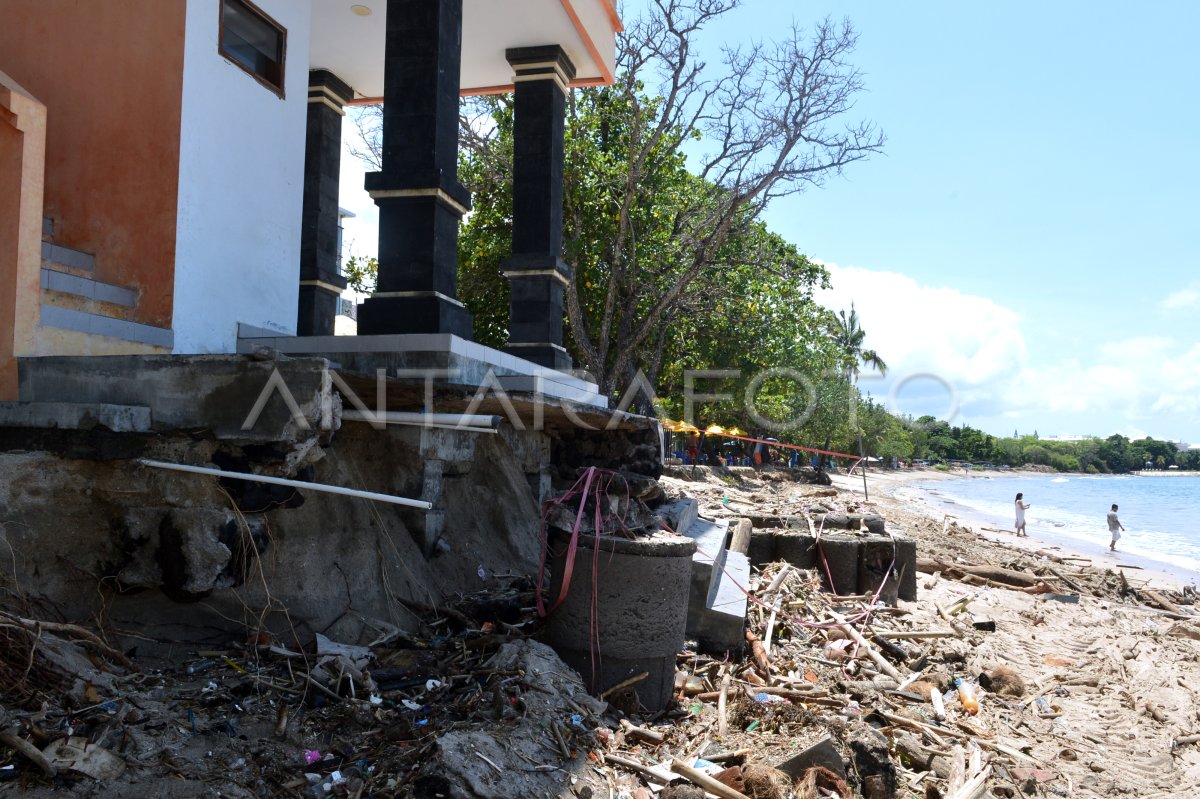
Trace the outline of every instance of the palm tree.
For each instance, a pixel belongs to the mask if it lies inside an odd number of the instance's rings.
[[[831,333],[834,341],[843,358],[844,366],[843,375],[849,386],[855,385],[862,366],[867,366],[885,375],[888,368],[886,363],[874,349],[864,349],[865,332],[861,326],[856,310],[852,301],[849,315],[843,308],[834,316]],[[858,436],[860,455],[866,457],[863,448],[861,425],[859,425]],[[829,450],[831,438],[828,434],[824,449]],[[820,467],[824,467],[826,455],[819,460]]]
[[[874,349],[862,349],[866,334],[861,325],[853,301],[848,317],[844,309],[834,317],[833,334],[834,340],[845,359],[845,375],[848,380],[855,382],[861,371],[860,367],[865,365],[883,374],[887,372],[888,366]]]

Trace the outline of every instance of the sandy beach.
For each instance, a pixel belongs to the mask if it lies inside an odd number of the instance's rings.
[[[1183,588],[1184,580],[1147,569],[1117,568],[1092,554],[1052,548],[1033,533],[1027,538],[979,529],[986,525],[965,517],[950,519],[913,484],[916,480],[939,479],[940,472],[869,473],[867,501],[860,476],[834,475],[835,497],[823,489],[770,476],[737,474],[683,481],[663,478],[671,487],[700,499],[703,515],[728,516],[746,513],[790,515],[816,503],[884,514],[889,529],[917,540],[919,557],[948,564],[976,564],[1045,575],[1058,592],[1053,598],[976,578],[954,579],[918,568],[919,599],[900,608],[914,629],[941,629],[947,625],[943,610],[961,602],[970,606],[969,619],[993,631],[933,644],[927,678],[944,687],[955,674],[980,674],[1003,666],[1021,677],[1020,697],[987,696],[980,714],[955,722],[986,747],[1007,746],[1017,767],[1033,769],[1033,782],[992,777],[989,796],[1140,797],[1195,799],[1200,781],[1200,754],[1194,745],[1176,746],[1174,740],[1200,731],[1200,630],[1191,607],[1179,607],[1186,621],[1146,604],[1145,597]],[[913,717],[930,723],[932,712],[927,705]],[[1182,602],[1191,602],[1190,594],[1171,593]],[[1009,767],[1003,774],[1025,773]]]

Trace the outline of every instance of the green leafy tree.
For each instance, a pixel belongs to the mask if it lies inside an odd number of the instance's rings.
[[[786,355],[821,343],[823,316],[811,301],[811,289],[826,278],[823,270],[765,231],[759,217],[772,200],[815,186],[882,148],[883,138],[869,122],[845,122],[862,87],[861,75],[847,62],[857,37],[849,23],[820,22],[807,34],[799,30],[782,31],[779,40],[724,50],[719,65],[701,63],[697,37],[739,4],[736,0],[654,0],[647,15],[630,21],[618,40],[618,78],[613,86],[572,91],[568,108],[564,197],[565,255],[576,275],[565,291],[568,344],[575,358],[611,394],[641,369],[655,383],[678,352],[726,347],[749,349],[766,336],[775,345],[787,334],[795,341],[778,347]],[[463,181],[473,193],[473,210],[461,236],[460,294],[475,316],[478,339],[496,345],[505,342],[508,288],[498,273],[511,239],[511,111],[508,98],[490,98],[465,105],[460,132]],[[379,125],[370,115],[359,123],[368,135]],[[710,342],[698,342],[687,333],[706,334]],[[804,366],[801,362],[776,360],[775,365]],[[377,156],[377,144],[367,148],[367,157]]]

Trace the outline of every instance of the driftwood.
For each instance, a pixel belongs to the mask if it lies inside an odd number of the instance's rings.
[[[900,731],[896,731],[891,735],[897,750],[912,761],[918,771],[933,771],[939,778],[946,779],[950,776],[951,763],[949,758],[937,750],[925,746],[913,735]]]
[[[917,558],[917,570],[928,573],[941,572],[944,576],[960,580],[964,575],[973,575],[1004,584],[1023,588],[1035,585],[1040,581],[1038,577],[1029,573],[993,566],[983,565],[951,564],[937,559]]]
[[[1069,579],[1053,567],[1047,567],[1048,571],[1069,588],[1077,593],[1082,594],[1087,593],[1080,585]]]
[[[731,527],[732,531],[729,550],[743,554],[747,554],[749,547],[753,527],[752,520],[743,517],[738,519]]]
[[[718,736],[725,736],[727,733],[727,697],[730,684],[730,678],[729,674],[725,674],[722,679],[718,702]]]
[[[1152,601],[1156,605],[1166,611],[1187,618],[1190,616],[1183,609],[1171,602],[1165,597],[1157,591],[1146,589],[1142,589],[1142,593]]]
[[[21,754],[39,767],[47,776],[52,777],[56,776],[57,770],[53,764],[34,746],[18,736],[15,729],[0,732],[0,742]]]
[[[605,699],[609,696],[633,685],[649,677],[649,672],[642,672],[620,682],[604,691],[600,695],[600,699]]]
[[[872,635],[879,638],[895,640],[913,640],[934,639],[953,638],[958,637],[957,633],[944,631],[897,631],[872,629]]]
[[[89,647],[111,662],[116,663],[128,669],[133,669],[133,664],[125,655],[111,647],[89,630],[74,624],[53,622],[25,618],[0,611],[0,624],[18,627],[36,635],[43,631],[62,634]]]
[[[846,618],[839,614],[831,611],[830,615],[837,623],[838,628],[848,635],[871,659],[884,673],[898,681],[902,681],[903,677],[897,669],[885,658],[851,625],[847,622]]]
[[[723,799],[750,799],[746,795],[685,764],[680,759],[674,759],[671,765],[671,770],[702,789]]]
[[[665,740],[665,736],[662,734],[644,727],[636,726],[626,719],[621,719],[620,724],[627,737],[636,738],[651,744],[658,745],[662,744]]]
[[[610,753],[604,753],[603,758],[605,762],[620,766],[643,776],[648,780],[661,784],[666,784],[670,782],[670,778],[634,760],[618,755]]]

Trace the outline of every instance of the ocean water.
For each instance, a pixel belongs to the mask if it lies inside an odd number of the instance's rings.
[[[1023,474],[1009,477],[970,477],[925,481],[915,485],[935,503],[954,515],[961,515],[966,523],[980,520],[1002,530],[1012,530],[1015,522],[1014,501],[1017,491],[1024,494],[1023,501],[1032,506],[1026,511],[1027,532],[1031,536],[1103,561],[1114,559],[1131,562],[1130,556],[1150,561],[1153,565],[1191,580],[1200,579],[1200,476],[1110,476]],[[1117,544],[1117,556],[1108,555],[1110,537],[1105,518],[1113,502],[1119,505],[1118,515],[1126,530]]]

